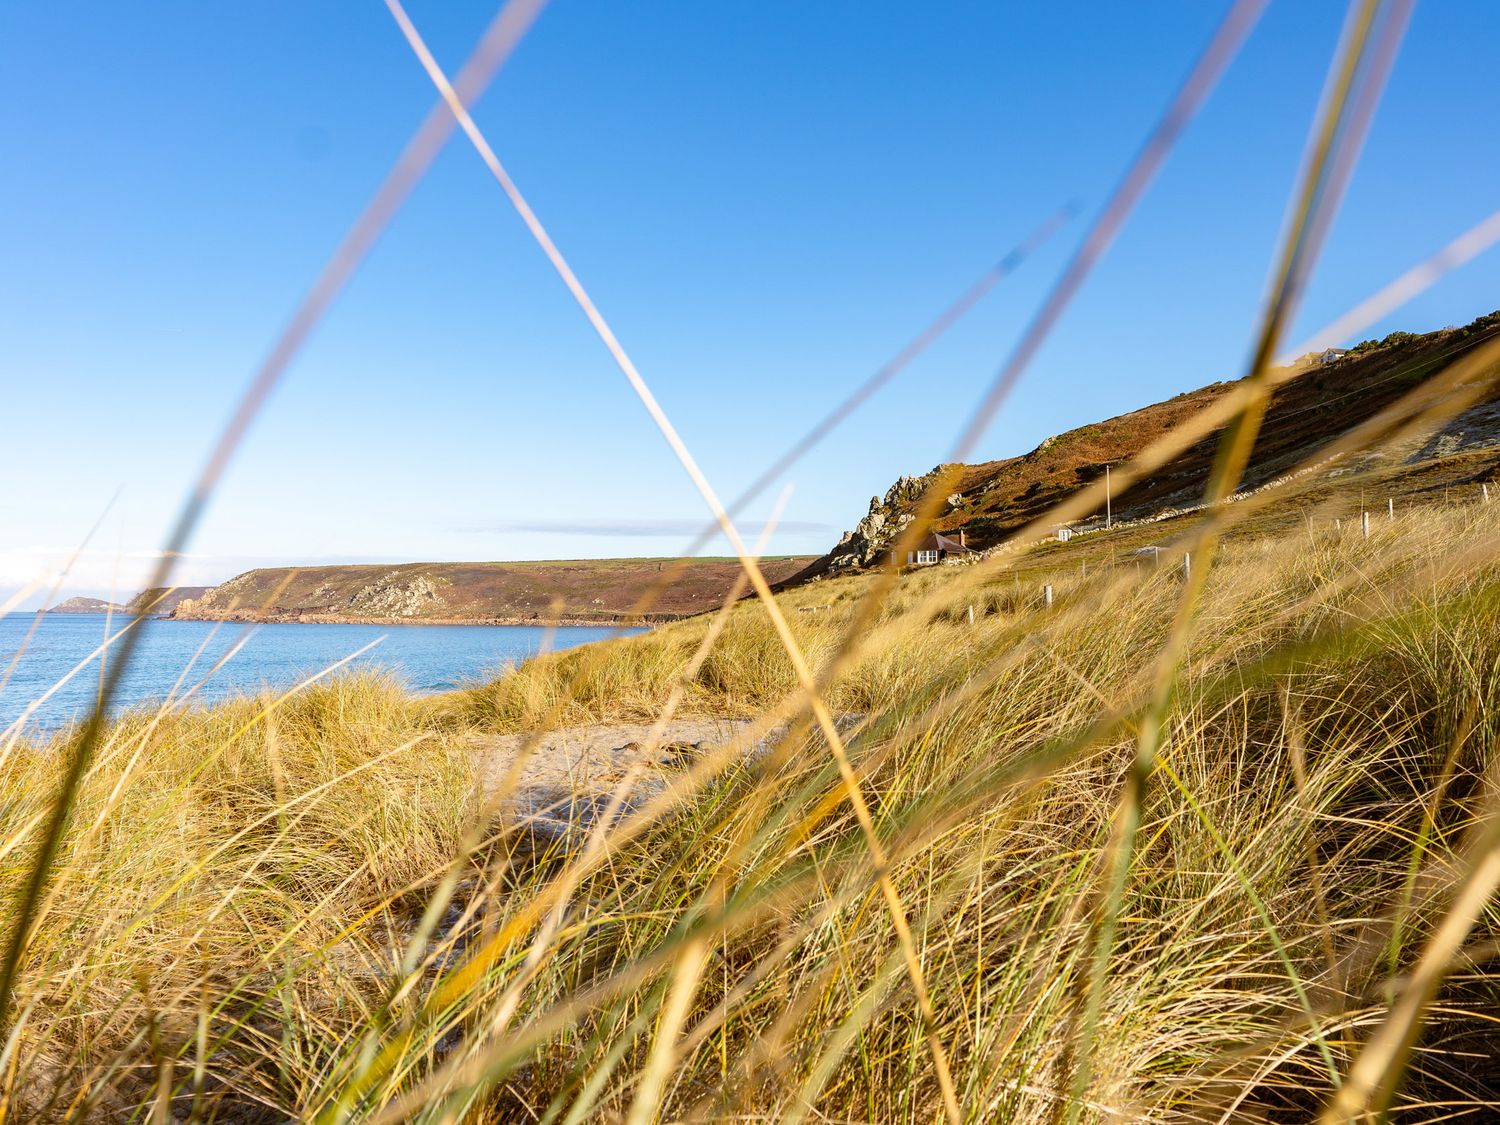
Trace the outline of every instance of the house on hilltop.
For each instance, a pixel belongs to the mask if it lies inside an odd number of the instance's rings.
[[[959,530],[957,540],[953,539],[933,531],[907,552],[906,565],[921,566],[938,564],[950,558],[972,555],[976,552],[966,546],[964,530]]]
[[[1335,362],[1350,354],[1349,349],[1330,347],[1321,351],[1309,352],[1297,358],[1294,362],[1294,366],[1301,367],[1307,367],[1324,366]]]

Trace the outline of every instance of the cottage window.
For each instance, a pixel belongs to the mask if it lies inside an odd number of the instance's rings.
[[[939,561],[939,552],[936,550],[921,550],[917,552],[916,560],[919,565],[934,564]]]

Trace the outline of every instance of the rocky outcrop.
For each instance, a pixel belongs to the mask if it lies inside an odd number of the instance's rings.
[[[1407,442],[1401,451],[1406,453],[1405,462],[1411,464],[1473,450],[1493,448],[1500,445],[1500,402],[1487,402],[1470,408],[1450,419],[1435,432],[1415,442]]]
[[[396,617],[407,618],[431,614],[439,608],[443,600],[439,590],[439,583],[425,574],[403,581],[400,572],[392,572],[358,590],[348,601],[348,611],[351,615],[363,617]]]
[[[868,511],[851,532],[846,532],[829,556],[829,569],[835,572],[873,565],[914,518],[912,509],[944,468],[941,464],[922,476],[901,476],[883,497],[872,496]],[[962,500],[958,493],[948,497],[950,507],[956,506],[955,499]]]
[[[201,596],[180,599],[172,615],[177,618],[208,620],[231,620],[236,610],[246,610],[249,605],[241,605],[242,601],[249,602],[243,596],[252,590],[255,572],[251,571],[238,576],[218,586],[206,589]]]
[[[178,586],[163,588],[148,588],[131,599],[126,608],[130,613],[164,616],[170,615],[182,601],[201,597],[210,588],[203,586]]]

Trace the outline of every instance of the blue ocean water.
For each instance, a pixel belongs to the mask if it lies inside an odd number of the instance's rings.
[[[297,623],[254,626],[160,619],[140,623],[145,631],[120,690],[114,709],[179,695],[196,685],[194,700],[209,701],[266,687],[283,690],[373,644],[345,667],[389,670],[416,693],[432,693],[476,683],[542,650],[548,630],[532,626],[356,625]],[[48,732],[85,716],[98,693],[101,675],[99,649],[107,637],[130,625],[133,618],[86,614],[45,616],[38,625],[32,613],[0,615],[0,678],[10,675],[0,692],[0,729],[24,716],[26,730]],[[577,626],[556,628],[549,642],[554,649],[573,647],[613,635],[640,631]],[[117,638],[103,656],[107,660],[121,643]],[[213,666],[228,654],[229,658],[215,671]]]

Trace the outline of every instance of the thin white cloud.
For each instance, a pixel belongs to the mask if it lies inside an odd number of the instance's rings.
[[[534,519],[463,524],[457,529],[471,533],[535,534],[570,536],[623,538],[640,537],[692,537],[707,528],[707,520],[675,519],[587,520]],[[822,522],[783,520],[775,524],[774,531],[794,534],[803,533],[827,534],[836,530],[830,525]],[[760,534],[766,526],[765,521],[736,521],[736,527],[744,534]]]

